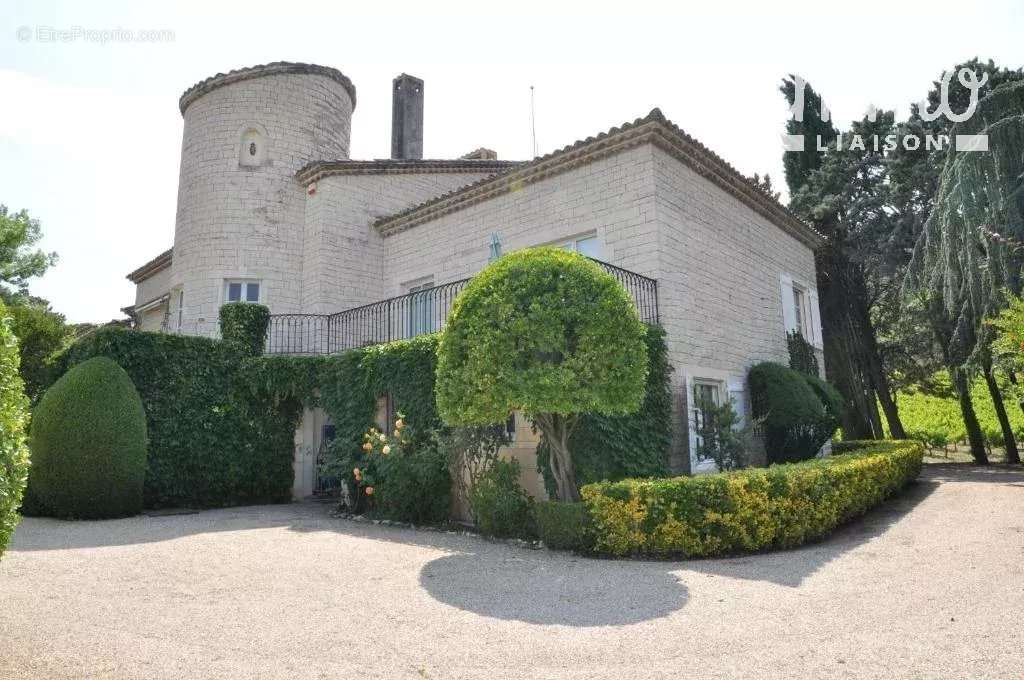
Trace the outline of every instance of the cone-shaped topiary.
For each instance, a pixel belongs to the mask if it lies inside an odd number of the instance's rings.
[[[30,480],[32,493],[47,514],[61,517],[100,518],[134,515],[141,510],[143,485],[146,468],[146,420],[141,400],[129,376],[117,363],[106,357],[95,357],[72,368],[46,392],[33,414],[30,441],[33,465]]]

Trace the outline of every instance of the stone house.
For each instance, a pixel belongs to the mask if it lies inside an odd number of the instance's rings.
[[[823,238],[713,152],[664,117],[660,110],[528,162],[501,161],[484,148],[454,160],[422,159],[424,83],[405,74],[394,79],[391,159],[349,160],[350,120],[356,103],[355,86],[338,70],[321,66],[280,62],[218,74],[189,88],[179,99],[184,125],[174,246],[127,276],[137,287],[135,305],[126,309],[140,329],[204,335],[216,335],[218,308],[230,300],[267,304],[272,314],[268,352],[323,353],[439,329],[457,290],[498,252],[555,243],[601,261],[631,291],[643,318],[664,325],[674,374],[677,431],[669,465],[679,473],[706,470],[694,457],[692,394],[701,393],[717,400],[733,399],[741,416],[748,408],[745,373],[757,361],[788,361],[786,331],[800,329],[820,353],[822,345],[813,254]],[[330,431],[321,414],[308,413],[297,435],[295,496],[304,497],[317,490],[315,459]],[[529,426],[517,424],[512,454],[524,458],[524,485],[535,494],[543,493],[530,459],[535,443]]]

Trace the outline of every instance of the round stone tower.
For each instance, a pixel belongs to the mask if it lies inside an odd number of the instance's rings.
[[[217,335],[219,309],[223,303],[236,298],[264,303],[275,313],[298,312],[300,306],[305,199],[303,187],[295,180],[296,171],[314,160],[348,159],[351,117],[356,102],[355,89],[349,79],[336,69],[316,65],[278,62],[219,74],[202,81],[185,91],[179,102],[184,124],[172,269],[169,329],[187,334]]]

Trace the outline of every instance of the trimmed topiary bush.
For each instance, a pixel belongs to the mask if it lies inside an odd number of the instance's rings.
[[[534,509],[538,536],[548,548],[584,552],[593,548],[592,523],[586,505],[582,503],[569,503],[553,501],[536,502]]]
[[[751,367],[748,378],[754,419],[762,419],[768,464],[799,461],[813,458],[839,426],[838,413],[833,410],[837,403],[841,410],[841,400],[831,387],[820,380],[776,363],[766,362]],[[830,403],[827,407],[819,393]]]
[[[270,316],[269,309],[263,305],[241,302],[226,303],[220,308],[219,319],[222,339],[226,342],[234,344],[245,354],[256,357],[264,352]]]
[[[17,341],[12,332],[4,305],[0,301],[0,558],[5,551],[19,519],[17,511],[21,503],[29,470],[29,457],[25,431],[28,420],[28,401],[19,372],[19,357]]]
[[[642,554],[698,556],[723,555],[795,546],[821,537],[892,496],[917,477],[922,467],[923,447],[918,442],[903,441],[863,442],[843,449],[846,454],[792,464],[734,472],[656,480],[628,480],[584,486],[581,494],[593,522],[594,550],[613,555]]]
[[[560,500],[579,500],[569,440],[582,414],[624,415],[637,412],[643,403],[647,366],[645,331],[630,295],[616,279],[584,256],[555,248],[533,248],[512,253],[498,259],[470,281],[454,302],[438,350],[436,395],[439,413],[448,425],[486,425],[503,422],[513,410],[527,413],[547,442],[551,470]]]
[[[46,392],[35,410],[32,422],[30,444],[33,459],[32,482],[33,494],[48,514],[62,517],[85,518],[121,517],[136,514],[142,509],[144,480],[146,469],[146,421],[141,400],[128,374],[115,361],[98,356],[72,368]]]

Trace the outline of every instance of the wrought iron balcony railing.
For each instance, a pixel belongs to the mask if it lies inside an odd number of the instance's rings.
[[[304,355],[331,354],[359,347],[405,339],[441,330],[444,326],[453,301],[471,279],[464,279],[331,314],[275,314],[270,317],[266,353]],[[632,296],[641,320],[647,323],[657,323],[659,319],[657,280],[601,261],[594,261],[615,277]]]

